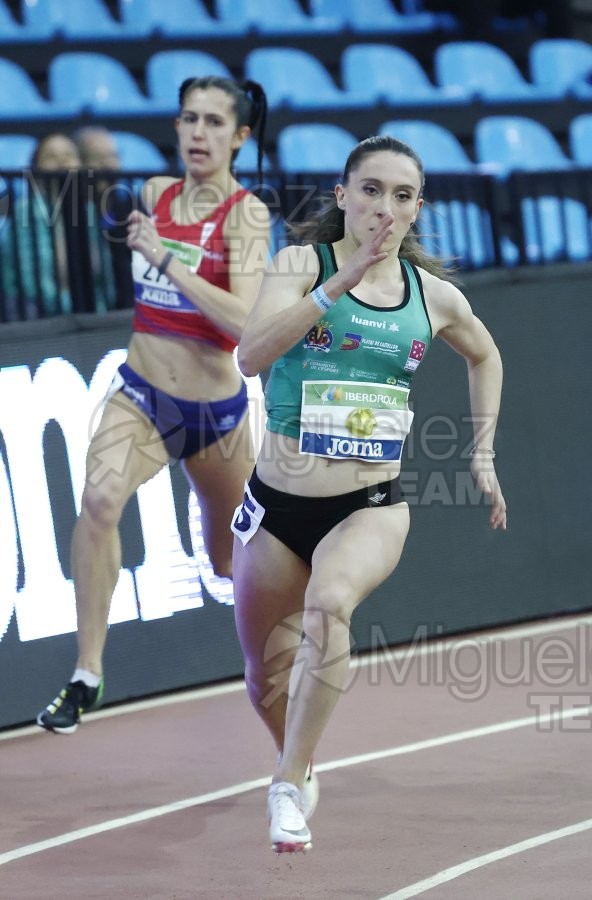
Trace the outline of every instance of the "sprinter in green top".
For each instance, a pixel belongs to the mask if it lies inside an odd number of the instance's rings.
[[[409,527],[409,511],[399,488],[400,450],[410,425],[407,395],[413,373],[421,362],[431,338],[440,337],[466,359],[475,438],[470,468],[479,488],[490,497],[490,527],[506,529],[505,502],[493,467],[494,437],[501,393],[502,365],[493,339],[438,261],[424,253],[411,229],[423,205],[423,163],[410,147],[388,136],[363,140],[350,154],[330,205],[300,230],[306,245],[285,247],[273,258],[237,349],[239,366],[247,377],[273,367],[267,394],[269,422],[255,469],[231,525],[236,537],[233,564],[236,624],[246,663],[245,673],[250,699],[275,741],[279,758],[267,799],[271,842],[276,851],[300,851],[312,846],[308,821],[317,800],[317,781],[310,765],[320,737],[348,677],[351,615],[358,604],[395,570],[401,555]]]

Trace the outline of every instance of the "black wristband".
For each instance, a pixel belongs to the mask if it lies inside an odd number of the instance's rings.
[[[157,268],[159,275],[163,275],[166,271],[170,262],[174,255],[173,251],[168,251],[165,255],[160,263]]]

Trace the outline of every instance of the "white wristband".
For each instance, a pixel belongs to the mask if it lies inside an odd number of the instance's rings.
[[[331,300],[327,295],[322,284],[311,292],[310,296],[313,301],[321,311],[325,312],[335,305],[335,301]]]

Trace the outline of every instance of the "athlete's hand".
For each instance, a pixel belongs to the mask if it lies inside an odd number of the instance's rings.
[[[337,275],[343,288],[342,292],[351,290],[358,284],[368,269],[373,265],[386,259],[388,255],[388,251],[380,249],[386,239],[392,232],[392,226],[394,222],[394,218],[391,214],[381,217],[376,227],[372,230],[338,271]]]
[[[133,210],[128,219],[127,225],[128,233],[126,242],[128,247],[138,251],[150,262],[157,266],[167,251],[162,245],[154,223],[151,218],[138,210]]]
[[[485,496],[490,507],[489,523],[492,529],[500,528],[505,531],[507,526],[506,504],[496,475],[492,458],[475,455],[471,461],[471,471],[477,485]]]

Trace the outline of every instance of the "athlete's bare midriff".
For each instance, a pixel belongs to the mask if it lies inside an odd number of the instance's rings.
[[[127,362],[136,373],[156,387],[175,397],[193,401],[213,401],[225,399],[237,393],[240,389],[241,379],[232,354],[203,341],[171,336],[161,336],[135,332],[132,337],[129,348]]]
[[[325,457],[299,453],[297,440],[282,434],[266,430],[257,463],[257,473],[263,482],[276,489],[295,495],[319,497],[335,495],[349,492],[395,478],[400,474],[401,466],[400,462],[370,463],[355,459],[339,459],[331,460]]]

